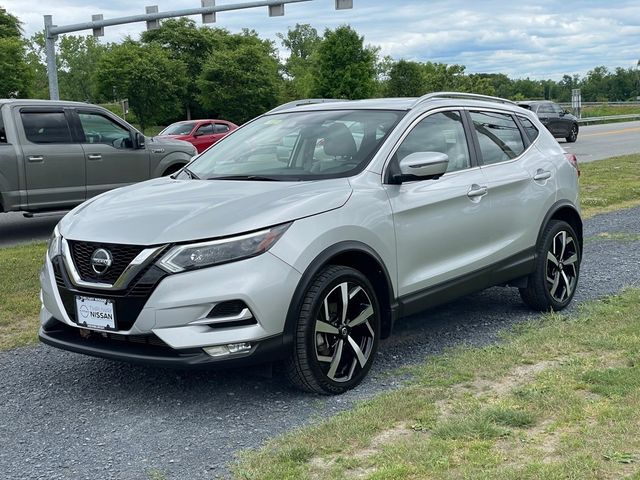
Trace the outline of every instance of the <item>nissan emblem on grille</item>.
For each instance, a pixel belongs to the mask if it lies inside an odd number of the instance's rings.
[[[90,261],[93,270],[96,274],[101,275],[105,273],[113,263],[112,255],[108,250],[101,248],[94,250],[91,256]]]

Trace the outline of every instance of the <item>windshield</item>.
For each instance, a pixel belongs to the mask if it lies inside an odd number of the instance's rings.
[[[169,126],[160,132],[159,135],[188,135],[193,129],[196,123],[194,122],[178,122],[180,123],[175,123]]]
[[[338,110],[289,113],[264,116],[235,131],[213,146],[189,165],[189,170],[201,179],[215,178],[261,180],[311,180],[349,176],[362,170],[368,163],[388,133],[406,112],[375,110]]]

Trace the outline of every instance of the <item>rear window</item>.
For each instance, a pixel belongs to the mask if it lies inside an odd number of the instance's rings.
[[[518,127],[515,121],[511,115],[492,112],[471,112],[470,114],[478,139],[482,156],[483,164],[493,164],[513,159],[522,154],[525,148],[522,136]]]
[[[224,124],[215,124],[215,132],[216,134],[225,133],[229,131],[229,126]]]
[[[525,131],[526,135],[532,143],[537,137],[539,133],[538,129],[535,126],[528,118],[522,116],[518,116],[518,118]]]
[[[26,137],[31,142],[40,144],[67,143],[73,143],[71,134],[64,112],[21,112],[21,116]]]

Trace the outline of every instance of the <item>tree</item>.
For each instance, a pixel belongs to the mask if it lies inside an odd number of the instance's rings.
[[[97,39],[92,36],[75,36],[65,35],[60,38],[59,45],[58,60],[59,70],[58,75],[59,81],[60,97],[66,100],[95,102],[99,100],[93,80],[93,76],[102,57],[107,51],[107,47],[101,45]]]
[[[184,93],[184,79],[186,75],[186,67],[182,62],[170,58],[166,51],[158,45],[142,45],[129,39],[121,44],[114,46],[100,58],[95,75],[95,79],[98,92],[106,98],[128,98],[130,106],[136,115],[143,131],[149,125],[164,123],[178,115],[181,109],[181,100]]]
[[[360,36],[350,26],[342,26],[333,31],[326,29],[323,41],[318,45],[317,53],[313,55],[314,73],[312,87],[312,96],[328,98],[362,99],[372,97],[377,89],[375,80],[376,50],[363,46],[364,38]]]
[[[22,34],[21,23],[18,18],[11,14],[7,12],[5,8],[0,7],[0,38],[21,38]]]
[[[0,8],[0,98],[15,97],[24,97],[28,96],[32,77],[31,72],[26,62],[25,51],[25,41],[22,39],[20,22],[15,16],[9,13],[4,9]]]
[[[235,49],[227,50],[217,50],[212,52],[204,65],[202,73],[198,81],[199,93],[199,99],[203,106],[215,113],[215,115],[238,123],[242,123],[276,106],[278,102],[277,94],[280,87],[281,78],[278,71],[279,65],[272,51],[263,43],[259,41],[249,41],[245,38]]]
[[[404,60],[400,60],[392,66],[390,71],[386,89],[386,95],[390,97],[414,97],[422,95],[425,89],[423,69],[420,63]]]
[[[140,39],[143,43],[159,45],[167,51],[172,59],[182,62],[186,67],[187,76],[182,80],[185,85],[184,94],[181,100],[187,119],[191,118],[193,112],[201,113],[197,99],[198,92],[196,82],[201,73],[206,59],[211,51],[216,47],[222,46],[225,42],[220,38],[229,34],[226,30],[203,27],[198,28],[193,20],[184,17],[176,19],[170,19],[163,21],[159,29],[144,31]]]
[[[289,100],[311,96],[311,91],[313,79],[312,57],[316,52],[322,40],[316,29],[307,24],[296,24],[295,28],[289,28],[286,34],[277,33],[277,35],[280,39],[282,44],[289,52],[289,56],[284,65],[284,71],[287,77],[285,88],[284,99]]]

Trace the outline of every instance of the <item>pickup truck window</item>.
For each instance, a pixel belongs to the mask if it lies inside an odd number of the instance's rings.
[[[132,144],[129,131],[101,114],[87,113],[79,113],[80,120],[84,133],[86,143],[95,144],[103,144],[110,145],[116,148],[131,148]]]
[[[21,112],[21,116],[26,138],[31,142],[39,144],[66,144],[73,143],[71,133],[64,112]]]
[[[210,124],[205,124],[200,126],[196,131],[196,135],[210,135],[214,133],[214,129],[212,124],[208,123]]]

